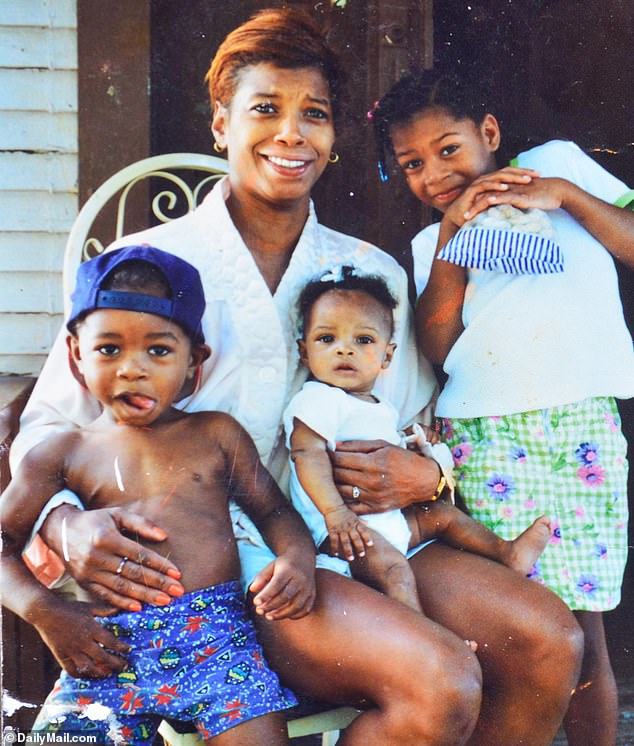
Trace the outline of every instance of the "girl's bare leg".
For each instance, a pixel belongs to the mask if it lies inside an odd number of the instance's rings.
[[[616,684],[608,653],[602,616],[600,612],[578,611],[574,613],[585,635],[584,657],[580,676],[564,721],[565,730],[569,746],[612,746],[616,743],[618,716],[618,697]]]
[[[368,709],[349,726],[339,742],[340,746],[446,746],[466,743],[476,723],[481,699],[480,669],[475,656],[458,637],[421,615],[357,582],[325,570],[317,570],[317,602],[314,610],[303,619],[268,622],[259,617],[256,621],[267,658],[285,684],[297,691],[334,704],[361,704]]]
[[[478,645],[477,653],[483,672],[483,701],[477,726],[469,742],[470,746],[544,746],[551,743],[565,714],[572,690],[578,679],[582,655],[583,635],[572,614],[561,600],[550,591],[495,562],[448,547],[439,541],[416,554],[410,561],[418,580],[419,592],[427,615],[463,639],[475,640]]]
[[[288,743],[287,728],[285,719],[279,711],[258,717],[237,725],[212,738],[205,741],[205,746],[286,746]]]

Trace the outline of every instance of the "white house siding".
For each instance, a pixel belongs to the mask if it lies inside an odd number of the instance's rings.
[[[0,374],[38,374],[62,320],[61,268],[66,237],[77,211],[77,65],[76,0],[0,0]]]

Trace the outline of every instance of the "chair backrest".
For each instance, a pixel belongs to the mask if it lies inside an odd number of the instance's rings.
[[[70,297],[74,285],[77,268],[81,262],[102,252],[105,248],[99,239],[90,235],[94,222],[107,204],[116,197],[116,220],[114,240],[125,234],[125,220],[128,197],[134,186],[149,179],[161,180],[168,182],[167,186],[156,193],[151,202],[152,215],[161,223],[174,219],[165,213],[166,208],[174,216],[183,214],[194,209],[208,189],[210,183],[221,178],[227,171],[227,160],[210,155],[193,153],[172,153],[142,159],[120,170],[105,181],[91,196],[83,206],[74,222],[66,244],[63,273],[63,286],[65,309],[68,314]],[[193,187],[173,171],[196,171]]]

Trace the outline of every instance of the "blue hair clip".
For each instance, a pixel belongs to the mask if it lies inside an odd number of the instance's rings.
[[[379,160],[377,164],[379,172],[381,182],[384,183],[389,180],[389,175],[386,168],[384,162]]]

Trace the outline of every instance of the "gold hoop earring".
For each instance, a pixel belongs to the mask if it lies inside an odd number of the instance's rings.
[[[213,148],[215,152],[220,154],[224,152],[226,150],[226,146],[221,146],[216,140],[213,144]]]
[[[328,160],[329,163],[334,164],[338,162],[340,158],[339,154],[332,150]]]

